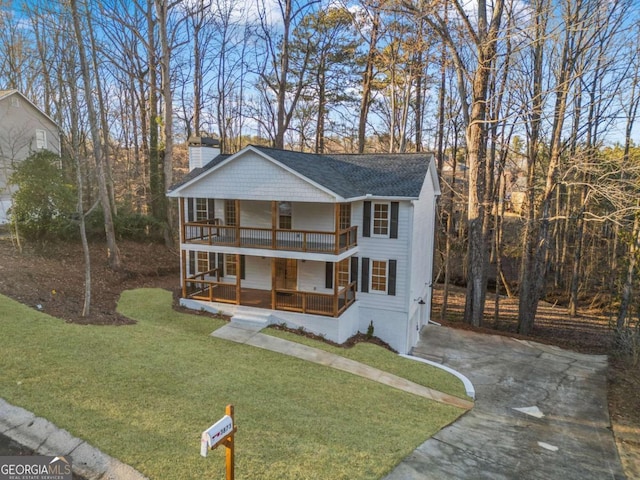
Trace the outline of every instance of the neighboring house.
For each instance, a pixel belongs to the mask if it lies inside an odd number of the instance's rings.
[[[9,183],[9,178],[16,164],[36,152],[45,149],[60,155],[60,142],[59,129],[54,121],[17,90],[0,90],[0,225],[8,221],[8,211],[11,205],[12,187]]]
[[[436,200],[440,192],[433,155],[427,153],[411,154],[320,155],[249,146],[234,155],[218,155],[219,150],[201,142],[190,146],[190,173],[167,194],[179,200],[181,247],[182,305],[194,309],[231,314],[232,321],[262,324],[283,324],[315,333],[340,344],[359,331],[364,333],[372,323],[375,334],[401,353],[407,353],[417,341],[419,331],[428,321],[430,314]]]

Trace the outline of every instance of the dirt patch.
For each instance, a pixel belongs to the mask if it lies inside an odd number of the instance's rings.
[[[153,243],[120,242],[119,246],[123,259],[124,268],[118,272],[111,271],[107,266],[105,245],[95,244],[90,245],[91,259],[91,307],[89,316],[82,317],[85,291],[85,274],[82,248],[79,244],[58,242],[38,246],[26,245],[20,254],[8,235],[0,236],[0,293],[15,299],[26,305],[70,322],[84,324],[119,325],[132,322],[116,312],[116,303],[122,291],[142,287],[157,287],[173,290],[179,288],[179,256],[177,252]]]

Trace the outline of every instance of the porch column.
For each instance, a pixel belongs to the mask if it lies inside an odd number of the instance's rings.
[[[272,216],[272,220],[271,249],[275,249],[277,244],[276,239],[277,230],[278,222],[278,201],[272,201],[271,204]]]
[[[181,253],[181,272],[182,280],[181,278],[182,288],[182,298],[187,298],[187,290],[186,286],[187,272],[187,262],[186,258],[187,254],[186,250],[182,250]]]
[[[235,204],[234,208],[235,210],[235,225],[236,241],[236,245],[239,246],[241,245],[240,228],[240,200],[234,200]]]
[[[184,243],[186,238],[185,211],[185,201],[184,197],[179,197],[179,210],[180,232],[180,243]]]
[[[274,311],[276,308],[276,259],[272,257],[271,260],[271,296],[272,298],[271,303],[271,307]]]
[[[333,317],[338,317],[339,303],[338,299],[339,287],[338,283],[339,275],[339,265],[337,262],[333,264],[334,277],[333,286],[334,284],[333,307]]]
[[[334,215],[335,219],[334,224],[335,237],[334,254],[338,254],[340,250],[339,246],[340,242],[340,204],[336,203],[334,209]]]
[[[236,274],[236,304],[239,305],[241,304],[241,279],[240,258],[240,254],[235,254]]]

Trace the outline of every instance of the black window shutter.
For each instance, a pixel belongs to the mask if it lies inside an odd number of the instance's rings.
[[[245,255],[240,255],[240,275],[241,279],[245,279],[245,268],[246,264]]]
[[[211,271],[215,270],[215,253],[210,252],[208,253],[209,265],[209,270]]]
[[[215,217],[215,201],[212,197],[207,200],[207,215],[208,219],[214,219]]]
[[[363,205],[363,237],[370,237],[371,233],[371,201],[365,201]]]
[[[195,199],[191,197],[189,199],[188,197],[187,220],[189,222],[193,222],[195,218]]]
[[[396,296],[396,278],[397,264],[397,260],[388,260],[388,295]]]
[[[399,206],[399,202],[391,202],[391,211],[390,234],[390,238],[397,239],[398,237],[398,220]]]
[[[195,252],[191,251],[189,251],[189,270],[188,274],[192,276],[196,274],[196,269],[195,264],[196,266],[195,257]]]
[[[326,262],[325,267],[325,288],[333,288],[333,263],[331,262]]]
[[[219,276],[222,277],[224,276],[224,254],[220,253],[218,253],[218,264]]]
[[[361,287],[360,291],[367,293],[369,290],[369,263],[370,259],[365,257],[362,258]]]
[[[356,283],[355,287],[356,291],[358,287],[358,257],[353,256],[355,257],[351,257],[351,264],[350,281]]]

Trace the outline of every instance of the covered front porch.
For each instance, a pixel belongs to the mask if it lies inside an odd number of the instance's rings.
[[[211,302],[334,317],[338,317],[356,301],[356,283],[350,274],[350,258],[334,263],[319,262],[280,258],[245,257],[240,255],[228,255],[212,254],[217,266],[198,273],[190,273],[198,270],[194,265],[188,266],[185,258],[183,271],[182,298]],[[236,265],[234,275],[229,275],[228,265]],[[214,262],[209,259],[205,261],[212,267]]]
[[[242,288],[238,291],[234,285],[198,280],[188,280],[187,291],[185,298],[213,302],[233,304],[265,309],[280,310],[336,317],[346,310],[355,300],[355,284],[351,284],[346,288],[341,289],[338,295],[332,295],[281,289],[265,290]]]

